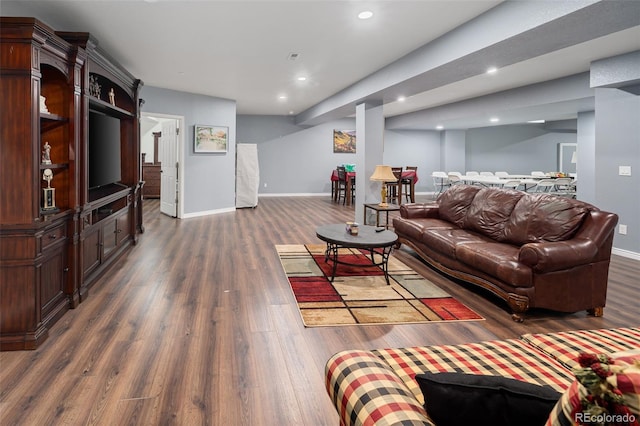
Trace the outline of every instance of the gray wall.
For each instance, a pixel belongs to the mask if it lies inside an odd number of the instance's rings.
[[[258,147],[258,154],[260,166],[260,194],[307,194],[330,193],[330,174],[338,164],[355,162],[356,155],[333,153],[333,129],[355,129],[355,119],[343,119],[312,127],[296,126],[292,117],[239,115],[237,119],[237,143],[256,143]],[[438,132],[428,131],[386,131],[384,137],[384,163],[393,166],[417,166],[419,179],[416,188],[418,192],[432,191],[431,173],[439,166],[439,139]]]
[[[293,117],[238,115],[237,120],[237,143],[254,143],[258,145],[258,155],[260,171],[260,194],[306,194],[331,193],[330,179],[332,170],[339,164],[355,162],[355,154],[333,153],[333,130],[355,130],[355,119],[346,119],[338,120],[313,127],[306,127],[294,125]]]
[[[145,100],[142,110],[143,112],[183,116],[185,120],[184,146],[180,156],[180,161],[184,171],[183,194],[183,207],[185,215],[206,213],[235,208],[235,164],[236,124],[236,105],[235,101],[147,86],[143,86],[140,97]],[[224,154],[195,154],[193,149],[194,131],[194,124],[205,124],[217,126],[227,126],[229,130],[228,152]]]
[[[433,131],[403,130],[386,130],[384,133],[384,147],[383,160],[385,164],[396,167],[417,166],[418,181],[415,188],[416,192],[424,192],[433,191],[433,185],[431,173],[440,167],[440,147],[439,132]]]
[[[617,89],[599,88],[596,92],[595,134],[596,138],[595,155],[595,169],[596,175],[595,190],[596,196],[595,205],[604,210],[615,212],[619,215],[619,223],[627,225],[627,235],[615,234],[614,246],[619,249],[640,253],[640,96]],[[631,176],[619,176],[618,166],[631,166]]]
[[[466,130],[466,164],[467,170],[482,171],[506,171],[512,174],[528,174],[532,171],[552,172],[558,170],[558,143],[577,143],[576,133],[567,133],[549,132],[544,126],[532,125],[507,125]]]

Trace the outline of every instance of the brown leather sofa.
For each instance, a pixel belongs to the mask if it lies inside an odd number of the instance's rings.
[[[592,205],[576,200],[548,194],[528,194],[521,191],[465,185],[454,185],[432,203],[403,204],[400,209],[400,215],[393,222],[400,244],[405,244],[415,250],[424,260],[437,269],[453,277],[484,287],[507,302],[512,311],[514,320],[522,322],[524,312],[531,308],[542,308],[563,312],[586,310],[592,315],[601,316],[606,302],[608,272],[615,227],[618,220],[617,214],[601,211]]]

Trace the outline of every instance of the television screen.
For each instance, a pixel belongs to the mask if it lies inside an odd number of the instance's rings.
[[[88,147],[89,167],[89,188],[94,188],[109,184],[115,183],[121,181],[121,161],[120,120],[116,118],[92,111],[90,111],[89,118]]]

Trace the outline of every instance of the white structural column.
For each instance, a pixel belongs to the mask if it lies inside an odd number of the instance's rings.
[[[355,221],[359,223],[363,223],[364,203],[369,203],[380,202],[380,182],[371,182],[368,178],[372,175],[376,165],[383,164],[383,154],[384,124],[383,105],[368,103],[357,104],[356,109],[356,170],[357,174],[356,185],[355,216]]]

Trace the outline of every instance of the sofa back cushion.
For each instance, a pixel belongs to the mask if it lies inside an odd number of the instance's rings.
[[[444,220],[448,221],[462,228],[464,225],[467,212],[476,194],[481,188],[477,186],[465,185],[454,185],[438,197],[439,213],[439,217]]]
[[[521,245],[532,242],[555,242],[570,239],[577,231],[587,213],[592,210],[597,210],[592,205],[576,200],[548,194],[532,194],[521,197],[515,207],[505,227],[504,240],[514,244]]]
[[[489,188],[484,188],[477,192],[477,193],[467,211],[465,219],[464,228],[473,230],[497,241],[505,241],[505,236],[504,231],[508,221],[516,204],[524,194],[523,192],[509,189]]]

